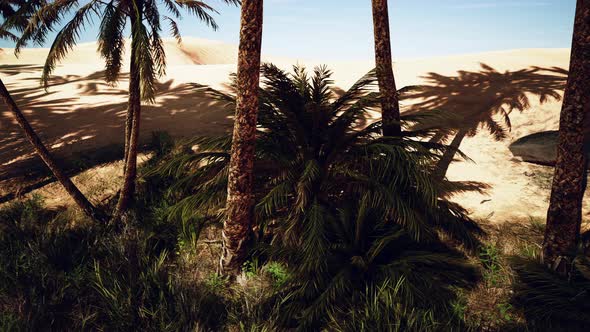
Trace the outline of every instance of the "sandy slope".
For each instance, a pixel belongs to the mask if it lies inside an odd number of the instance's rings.
[[[18,60],[8,48],[0,53],[0,76],[42,137],[58,154],[65,155],[69,153],[122,142],[127,80],[124,76],[117,87],[108,86],[101,79],[102,62],[95,52],[96,44],[81,44],[57,70],[51,88],[46,92],[38,86],[38,77],[47,49],[25,49]],[[541,105],[534,97],[530,106],[523,114],[511,113],[512,131],[504,141],[496,142],[485,132],[464,141],[461,148],[474,162],[459,162],[452,165],[448,176],[454,180],[472,180],[486,182],[492,186],[487,195],[466,194],[455,198],[478,217],[488,217],[494,221],[542,217],[547,209],[548,181],[542,179],[550,174],[550,169],[521,162],[512,158],[508,145],[519,137],[542,130],[557,129],[558,119],[561,102],[552,100]],[[166,41],[168,64],[167,76],[161,79],[160,92],[156,104],[144,107],[142,137],[147,140],[153,130],[163,130],[179,136],[188,136],[220,132],[231,128],[231,114],[196,94],[190,83],[196,82],[222,88],[230,73],[235,70],[235,47],[217,42],[186,38],[180,47],[172,41]],[[451,79],[456,77],[458,70],[480,72],[482,62],[502,73],[517,71],[531,66],[568,68],[569,51],[565,49],[527,49],[447,57],[401,60],[395,66],[398,87],[425,83],[424,75],[433,72]],[[31,150],[24,141],[10,114],[4,108],[0,108],[0,178],[20,169],[21,161],[30,157]],[[284,67],[297,63],[310,66],[327,62],[335,72],[334,79],[344,89],[372,67],[370,62],[338,62],[265,58]],[[466,105],[476,107],[485,101],[474,95]],[[0,188],[0,194],[9,190]]]

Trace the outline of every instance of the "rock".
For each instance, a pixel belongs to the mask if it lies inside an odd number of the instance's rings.
[[[558,136],[558,131],[544,131],[525,136],[520,138],[511,144],[509,148],[515,158],[521,158],[523,161],[543,165],[548,165],[552,166],[555,165]],[[590,149],[586,148],[586,152],[590,157]]]

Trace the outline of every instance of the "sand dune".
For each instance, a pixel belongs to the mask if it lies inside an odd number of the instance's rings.
[[[50,88],[47,92],[38,86],[38,78],[47,49],[25,49],[17,60],[9,48],[0,53],[0,76],[40,135],[57,155],[66,156],[73,152],[122,143],[127,81],[125,74],[117,86],[108,86],[102,79],[102,61],[96,53],[96,43],[81,44],[57,69]],[[507,148],[511,142],[525,135],[540,131],[557,129],[561,101],[552,100],[542,105],[535,97],[529,108],[522,113],[513,112],[510,117],[513,129],[504,141],[495,141],[484,131],[464,141],[460,149],[474,161],[453,163],[447,176],[454,180],[470,180],[486,182],[492,186],[487,196],[473,193],[457,196],[457,200],[479,217],[498,222],[531,217],[543,217],[547,207],[549,168],[533,165],[515,160]],[[167,76],[161,79],[156,104],[145,106],[143,113],[142,140],[148,140],[153,130],[167,131],[177,136],[190,136],[216,133],[231,129],[231,113],[197,94],[190,83],[200,83],[222,88],[235,68],[236,47],[221,43],[185,37],[182,47],[171,41],[165,41],[168,64]],[[528,49],[444,57],[400,60],[394,65],[398,86],[431,83],[424,76],[435,72],[440,78],[457,79],[459,71],[482,72],[482,62],[502,74],[510,74],[533,66],[568,69],[569,49]],[[20,165],[33,155],[10,114],[2,107],[0,111],[0,180],[23,171]],[[311,66],[326,63],[334,70],[334,79],[339,87],[346,88],[373,66],[371,62],[340,62],[268,58],[266,59],[286,68],[295,63]],[[481,107],[482,97],[476,94],[461,107]],[[0,188],[0,195],[13,188]],[[405,103],[404,108],[411,109],[411,103]]]
[[[189,65],[194,64],[203,65],[226,64],[236,63],[237,47],[218,41],[208,40],[190,37],[185,37],[180,45],[173,39],[164,39],[164,45],[168,63],[176,65]],[[78,44],[61,63],[63,65],[70,65],[74,64],[83,65],[99,65],[103,63],[101,58],[97,51],[97,44],[93,42]],[[0,54],[0,63],[4,64],[41,64],[50,49],[45,48],[23,48],[18,57],[13,56],[13,49],[4,49]],[[126,53],[129,51],[130,41],[127,39],[125,49]],[[129,58],[126,54],[125,59]]]

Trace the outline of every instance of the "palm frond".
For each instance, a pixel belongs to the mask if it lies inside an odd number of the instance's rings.
[[[167,10],[177,19],[182,19],[182,16],[178,8],[179,5],[173,0],[163,0],[163,2]]]
[[[99,29],[98,44],[98,49],[101,56],[105,61],[105,78],[107,82],[115,82],[118,80],[122,64],[122,57],[124,53],[125,42],[123,37],[123,33],[126,23],[126,15],[121,7],[121,3],[117,3],[113,0],[106,5],[104,10],[103,15]]]
[[[41,46],[46,39],[48,33],[54,30],[54,26],[60,24],[63,16],[78,4],[78,0],[60,0],[39,8],[34,14],[32,14],[18,41],[15,46],[15,54],[19,53],[21,48],[31,42]]]
[[[181,44],[182,42],[182,38],[178,26],[177,22],[173,19],[167,16],[164,16],[164,19],[168,21],[170,26],[170,31],[172,35],[176,40],[178,44]]]
[[[56,67],[56,63],[62,60],[73,47],[76,43],[85,24],[89,20],[91,20],[93,14],[98,14],[98,8],[100,4],[97,0],[93,0],[84,6],[83,6],[75,13],[73,18],[60,30],[50,48],[42,73],[41,82],[47,88],[49,77]]]
[[[539,261],[516,257],[511,257],[511,266],[515,270],[517,277],[514,288],[514,302],[516,306],[524,310],[528,323],[532,326],[540,330],[554,329],[558,330],[577,330],[582,331],[590,328],[589,297],[590,281],[583,272],[590,266],[586,258],[578,255],[573,266],[572,276],[569,280],[550,270]]]
[[[144,25],[138,8],[136,6],[135,11],[138,18],[131,22],[132,26],[132,54],[135,58],[134,60],[138,68],[140,80],[140,90],[142,100],[149,102],[154,102],[155,94],[155,86],[157,79],[157,74],[154,61],[152,55],[154,51],[152,45],[152,41],[145,25]]]
[[[210,13],[218,13],[215,9],[202,1],[192,0],[174,0],[174,3],[178,5],[179,7],[184,9],[212,28],[214,30],[218,30],[218,26],[213,18]]]
[[[9,31],[5,30],[2,28],[0,28],[0,39],[7,39],[13,42],[17,42],[18,41],[18,37],[14,34]]]

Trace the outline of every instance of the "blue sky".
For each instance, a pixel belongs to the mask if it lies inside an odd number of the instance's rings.
[[[570,46],[576,0],[389,0],[393,54],[395,58],[423,57],[520,48],[561,48]],[[315,59],[356,60],[372,58],[372,25],[370,0],[265,0],[264,52],[268,55]],[[221,29],[213,31],[186,14],[180,25],[182,35],[219,40],[237,44],[239,29],[239,9],[221,4],[220,0],[208,0],[220,13],[216,18]],[[96,29],[90,28],[81,35],[81,41],[91,41],[95,39]],[[10,42],[0,41],[1,47],[11,47]]]

